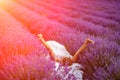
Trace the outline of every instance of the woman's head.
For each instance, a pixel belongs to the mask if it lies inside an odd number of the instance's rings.
[[[64,65],[68,65],[69,66],[73,64],[71,63],[73,63],[71,59],[67,57],[63,57],[61,61],[61,64]]]

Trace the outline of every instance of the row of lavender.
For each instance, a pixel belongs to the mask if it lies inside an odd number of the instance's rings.
[[[120,42],[120,22],[119,9],[120,7],[115,5],[115,4],[119,4],[115,2],[104,1],[106,2],[102,4],[99,0],[97,1],[79,1],[80,0],[73,1],[65,0],[67,1],[63,1],[57,0],[59,1],[55,2],[48,0],[43,0],[45,1],[39,0],[31,0],[27,1],[23,0],[15,0],[11,1],[6,1],[9,3],[2,3],[1,8],[5,10],[9,15],[10,16],[15,18],[17,22],[18,22],[32,34],[35,35],[42,33],[46,40],[48,40],[52,39],[57,41],[65,45],[68,50],[72,54],[74,54],[76,50],[80,47],[84,40],[89,37],[95,41],[95,45],[89,45],[90,47],[85,50],[79,57],[79,61],[78,62],[84,66],[84,79],[94,80],[94,79],[98,80],[105,79],[109,79],[110,77],[114,80],[119,79],[120,75],[120,65],[119,67],[120,61],[119,62],[120,52],[119,46]],[[13,74],[9,74],[12,73],[12,72],[8,72],[6,76],[10,75],[18,74],[15,76],[13,76],[13,78],[17,76],[21,77],[21,75],[24,76],[23,73],[27,76],[31,79],[36,79],[46,77],[46,79],[51,78],[47,75],[49,74],[44,75],[41,74],[43,74],[38,68],[42,69],[41,65],[37,65],[35,64],[40,64],[42,60],[38,61],[39,59],[40,58],[35,56],[31,55],[37,59],[32,61],[29,59],[25,62],[29,63],[29,65],[21,63],[23,68],[25,72],[24,72],[20,74],[16,73],[20,71],[15,72],[15,74],[13,69]],[[47,60],[45,65],[44,66],[43,72],[48,73],[47,70],[52,63],[48,64],[47,65]],[[35,69],[36,70],[28,71],[32,69],[30,69],[27,71],[25,71],[27,67]],[[42,49],[42,53],[47,53],[44,49]],[[25,55],[24,59],[31,58],[32,57],[26,57]],[[9,70],[9,68],[6,68],[2,70]],[[5,73],[7,72],[1,71],[1,73]],[[19,57],[18,61],[19,63],[19,59],[23,60]],[[31,66],[30,65],[35,65],[37,66]],[[39,75],[43,75],[42,76],[38,77]],[[31,74],[26,74],[29,72]],[[28,76],[34,75],[32,77]],[[114,4],[114,5],[111,5],[111,3]],[[16,66],[14,67],[18,67],[20,66]],[[36,73],[35,75],[32,74]],[[61,77],[56,76],[59,78]],[[48,65],[48,67],[45,66]],[[70,40],[69,42],[67,41]],[[28,53],[30,52],[25,52]],[[37,52],[32,52],[35,53]]]

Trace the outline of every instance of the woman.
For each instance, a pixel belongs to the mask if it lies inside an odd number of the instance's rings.
[[[60,62],[63,66],[67,64],[68,66],[72,68],[70,72],[69,72],[67,76],[66,74],[66,77],[70,74],[72,73],[78,80],[82,79],[82,75],[84,73],[80,70],[81,66],[81,65],[77,63],[77,61],[79,54],[83,51],[84,51],[87,46],[87,44],[92,43],[94,44],[94,41],[90,39],[89,38],[85,40],[83,44],[77,51],[73,56],[68,52],[64,46],[59,43],[55,41],[45,41],[42,35],[43,34],[38,34],[38,36],[41,41],[50,52],[50,56],[52,60],[53,59],[56,63],[56,71],[59,65]]]

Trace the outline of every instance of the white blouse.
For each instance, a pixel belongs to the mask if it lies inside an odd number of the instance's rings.
[[[55,56],[60,58],[65,57],[73,58],[72,57],[72,56],[66,49],[63,45],[55,41],[46,41],[47,43],[51,48],[55,54]],[[66,79],[67,78],[69,74],[73,74],[77,79],[78,80],[82,80],[83,71],[79,69],[83,68],[82,67],[81,65],[77,63],[73,63],[71,66],[67,66],[71,68],[70,72],[66,75],[64,79]],[[55,62],[56,69],[54,70],[57,70],[59,66],[59,63],[57,62]],[[63,67],[64,69],[64,66]]]

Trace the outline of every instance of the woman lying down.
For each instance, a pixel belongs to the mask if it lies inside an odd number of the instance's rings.
[[[41,41],[50,52],[50,57],[55,61],[56,65],[54,66],[56,66],[56,70],[57,70],[60,63],[64,66],[65,65],[67,64],[71,69],[71,70],[65,78],[67,78],[69,74],[73,74],[77,79],[78,80],[82,80],[82,76],[83,72],[84,71],[80,70],[82,67],[78,62],[77,64],[77,60],[79,56],[79,54],[83,51],[84,51],[87,46],[87,44],[92,43],[94,44],[94,41],[89,39],[86,39],[83,44],[77,51],[73,56],[68,52],[64,46],[59,43],[55,41],[45,41],[42,35],[43,34],[38,34],[38,36]]]

